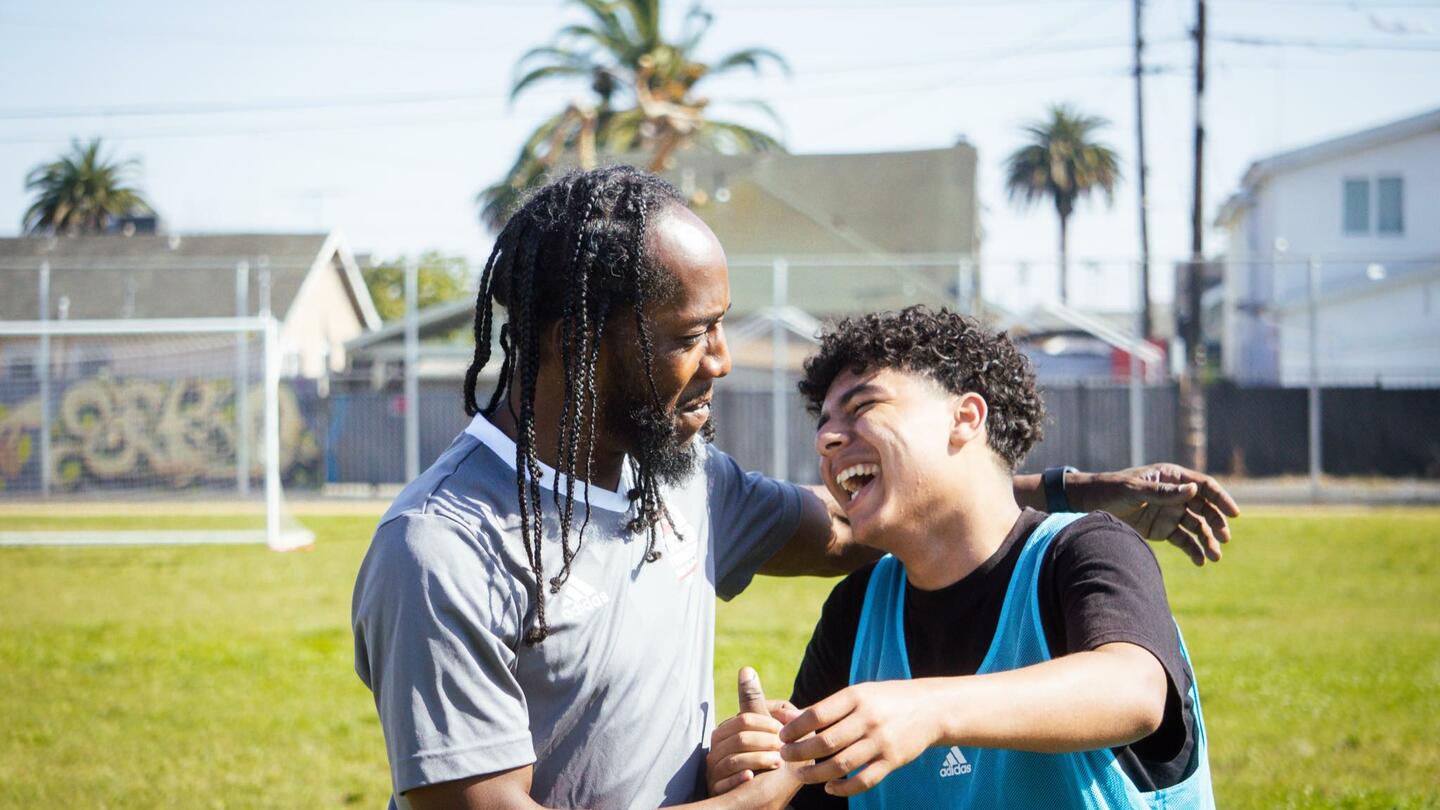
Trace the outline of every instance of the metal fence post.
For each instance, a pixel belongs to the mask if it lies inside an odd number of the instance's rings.
[[[412,481],[420,475],[419,424],[418,401],[418,361],[419,357],[418,322],[418,265],[416,259],[406,259],[405,266],[404,293],[405,297],[404,360],[404,414],[405,472],[407,481]]]
[[[1145,455],[1145,418],[1142,364],[1133,346],[1129,353],[1129,392],[1130,466],[1135,467],[1143,464]],[[1137,343],[1143,343],[1146,339],[1146,305],[1145,298],[1148,291],[1144,289],[1145,275],[1141,264],[1139,273],[1140,277],[1137,316]]]
[[[1312,256],[1308,262],[1308,339],[1309,361],[1308,418],[1309,476],[1312,498],[1318,499],[1320,492],[1320,478],[1322,470],[1321,404],[1318,351],[1318,308],[1320,264],[1318,258]]]
[[[280,513],[281,491],[279,409],[280,353],[278,321],[267,315],[265,319],[263,332],[264,370],[264,442],[265,470],[264,485],[266,505],[266,532],[267,544],[272,548],[280,548]]]
[[[236,479],[238,494],[245,495],[249,493],[251,468],[250,456],[251,446],[251,427],[249,409],[249,383],[248,374],[250,333],[238,332],[237,337],[235,397],[236,427]],[[235,268],[235,313],[237,318],[248,317],[248,293],[249,261],[239,261]]]
[[[788,262],[784,258],[776,257],[772,265],[772,475],[782,481],[788,479],[788,428],[787,393],[788,381],[786,372],[788,364],[787,331],[783,316],[788,296]]]
[[[52,485],[51,429],[50,409],[51,383],[50,333],[46,330],[40,334],[37,368],[39,379],[39,405],[40,415],[39,440],[39,455],[41,492],[44,497],[50,496]],[[42,261],[39,270],[39,320],[48,327],[51,272],[49,261]]]

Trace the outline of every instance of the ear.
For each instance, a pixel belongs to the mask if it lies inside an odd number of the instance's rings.
[[[974,392],[965,392],[954,399],[950,439],[951,445],[957,449],[977,440],[983,441],[986,435],[986,422],[988,415],[988,404],[982,395]]]

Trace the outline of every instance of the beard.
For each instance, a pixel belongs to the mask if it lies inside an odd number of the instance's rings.
[[[698,468],[704,444],[714,440],[713,418],[707,420],[699,431],[699,438],[682,436],[677,426],[674,410],[655,406],[649,379],[641,368],[625,367],[615,376],[604,400],[615,404],[610,409],[610,432],[621,440],[640,469],[654,475],[661,485],[675,486],[690,478]]]
[[[683,438],[676,426],[674,413],[654,407],[647,395],[626,411],[620,433],[628,439],[634,456],[641,469],[653,474],[660,483],[667,486],[679,485],[692,476],[698,468],[703,444],[713,441],[715,433],[713,419],[707,419],[696,437]]]

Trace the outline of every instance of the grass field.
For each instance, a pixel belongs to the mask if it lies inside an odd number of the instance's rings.
[[[363,515],[305,518],[318,535],[314,549],[282,555],[253,547],[0,549],[0,807],[191,808],[383,807],[389,786],[381,737],[369,696],[352,672],[348,613],[351,584],[375,518]],[[1221,808],[1329,807],[1386,808],[1440,807],[1440,510],[1272,513],[1242,520],[1224,563],[1196,571],[1171,550],[1160,549],[1174,608],[1194,655],[1211,737],[1213,770]],[[734,711],[733,677],[741,663],[758,667],[772,696],[784,696],[829,581],[761,579],[745,595],[721,608],[716,680],[721,717]],[[0,517],[12,529],[54,526],[57,520],[9,514]],[[136,518],[91,518],[98,523],[138,529]]]

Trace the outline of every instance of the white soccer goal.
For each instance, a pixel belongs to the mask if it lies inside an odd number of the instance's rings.
[[[277,321],[271,317],[234,318],[23,321],[0,322],[0,545],[202,544],[263,542],[278,550],[310,545],[314,537],[286,511],[282,489],[286,479],[314,455],[314,435],[306,428],[293,386],[282,383]]]

